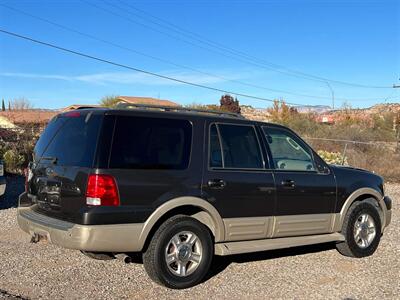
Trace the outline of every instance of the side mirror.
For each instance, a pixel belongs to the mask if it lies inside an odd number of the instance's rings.
[[[315,164],[318,172],[324,174],[330,174],[330,169],[326,162],[321,159],[318,155],[314,155]]]

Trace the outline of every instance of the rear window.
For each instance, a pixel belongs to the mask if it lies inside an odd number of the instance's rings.
[[[138,169],[185,169],[188,167],[191,149],[192,129],[191,123],[186,120],[182,120],[158,118],[148,118],[124,116],[119,116],[116,121],[109,167],[111,168]]]
[[[35,160],[39,159],[43,157],[47,157],[56,159],[58,165],[65,166],[70,166],[91,167],[93,163],[99,129],[100,128],[102,116],[89,114],[81,115],[77,114],[72,117],[59,116],[49,124],[39,140],[35,148]]]
[[[34,161],[38,161],[42,155],[45,149],[48,145],[56,133],[64,123],[66,119],[67,118],[63,118],[57,117],[55,118],[54,118],[50,121],[45,129],[42,133],[39,139],[36,144],[33,152],[34,160]]]

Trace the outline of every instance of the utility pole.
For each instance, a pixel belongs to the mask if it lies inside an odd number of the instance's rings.
[[[335,107],[334,102],[335,98],[334,97],[334,91],[332,87],[329,83],[328,81],[325,82],[329,88],[331,92],[332,102],[332,109],[333,111]]]
[[[393,88],[400,88],[400,85],[393,84]],[[400,80],[400,79],[399,78],[399,80]]]

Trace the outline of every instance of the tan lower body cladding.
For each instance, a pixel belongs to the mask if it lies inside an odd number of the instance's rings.
[[[339,214],[311,214],[307,215],[300,215],[269,217],[233,218],[223,219],[225,230],[225,242],[215,244],[215,255],[228,255],[293,247],[298,246],[314,244],[337,241],[344,241],[343,235],[334,231],[335,220],[339,219]]]
[[[333,223],[338,214],[311,214],[309,215],[303,215],[259,217],[241,218],[231,218],[223,219],[225,230],[225,241],[235,241],[261,239],[283,237],[313,235],[333,232]]]

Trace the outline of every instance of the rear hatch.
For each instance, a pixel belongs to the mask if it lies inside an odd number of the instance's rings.
[[[33,209],[48,216],[79,223],[79,217],[86,208],[86,200],[85,195],[88,176],[92,170],[95,158],[98,138],[103,118],[103,111],[84,110],[80,111],[73,111],[56,116],[48,125],[42,134],[34,149],[33,161],[30,165],[27,184],[28,194],[34,204]]]

